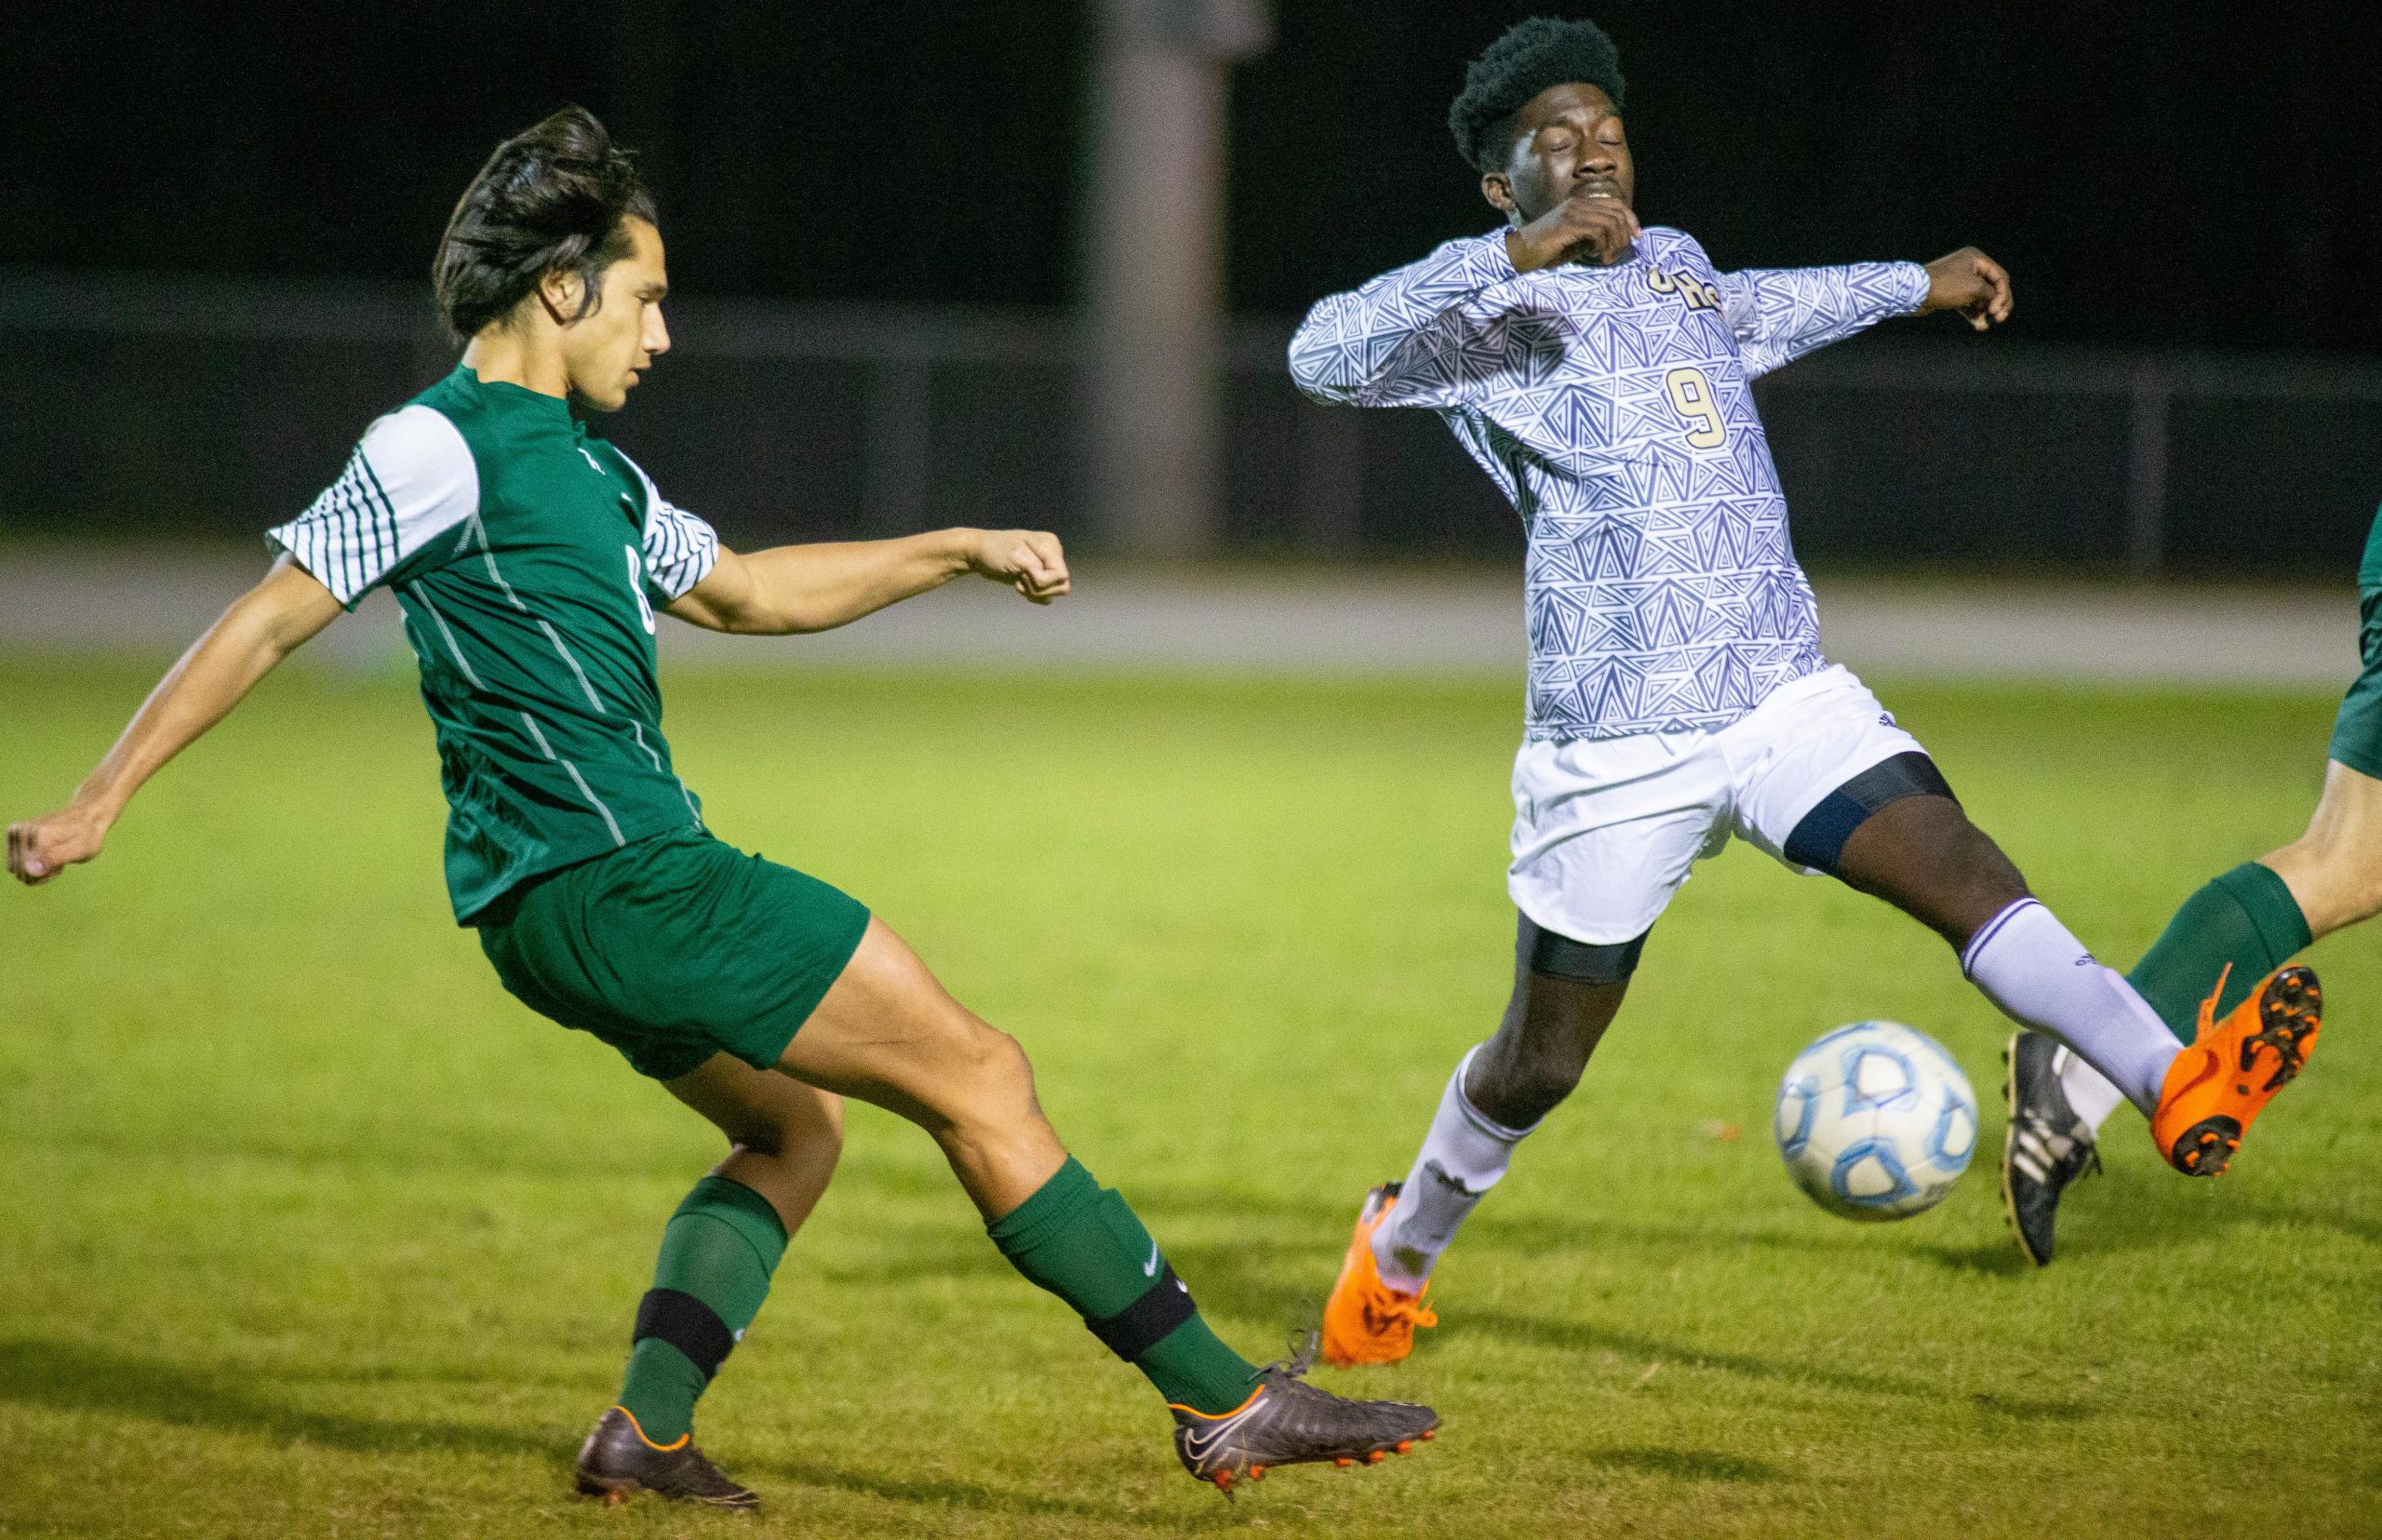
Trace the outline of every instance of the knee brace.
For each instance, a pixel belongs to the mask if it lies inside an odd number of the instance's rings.
[[[1784,845],[1783,855],[1794,864],[1835,876],[1843,845],[1861,824],[1888,804],[1912,796],[1937,796],[1959,803],[1956,796],[1927,754],[1907,752],[1895,756],[1852,778],[1827,796],[1799,822]]]
[[[1525,914],[1519,917],[1516,960],[1533,973],[1572,983],[1593,985],[1619,984],[1634,972],[1650,930],[1630,940],[1615,944],[1587,944],[1541,928]]]

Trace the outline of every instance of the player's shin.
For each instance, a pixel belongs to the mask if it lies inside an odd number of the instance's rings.
[[[1372,1238],[1375,1265],[1384,1284],[1401,1292],[1419,1293],[1464,1220],[1506,1172],[1515,1145],[1532,1130],[1509,1128],[1481,1114],[1464,1091],[1465,1076],[1479,1050],[1478,1045],[1465,1056],[1451,1078],[1412,1168],[1398,1191],[1398,1202]]]
[[[652,1286],[639,1304],[632,1352],[619,1400],[649,1443],[667,1447],[690,1434],[695,1403],[758,1311],[787,1242],[787,1232],[774,1206],[758,1192],[729,1178],[712,1174],[697,1184],[666,1225]]]
[[[2148,1003],[2119,974],[2097,962],[2056,917],[2039,902],[2030,898],[2014,901],[1980,929],[1961,952],[1962,971],[1996,1006],[2021,1024],[2053,1035],[2097,1070],[2147,1115],[2158,1105],[2163,1077],[2181,1047]]]
[[[1259,1368],[1231,1349],[1210,1329],[1151,1237],[1118,1192],[1102,1187],[1072,1156],[1039,1189],[988,1226],[988,1233],[1004,1256],[1029,1280],[1065,1300],[1106,1346],[1144,1373],[1169,1402],[1208,1414],[1229,1411],[1247,1399],[1258,1385]]]

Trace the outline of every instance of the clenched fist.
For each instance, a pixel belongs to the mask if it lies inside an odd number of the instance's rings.
[[[1020,594],[1035,603],[1047,605],[1070,591],[1070,577],[1060,540],[1053,534],[1043,531],[1014,529],[973,531],[977,538],[968,556],[970,569],[980,576],[1015,587]]]
[[[1922,313],[1949,309],[1960,313],[1975,330],[1982,331],[2009,318],[2013,308],[2011,283],[2005,270],[1974,247],[1961,248],[1925,265],[1931,291],[1921,308]]]
[[[32,887],[51,880],[66,865],[87,862],[100,853],[110,824],[95,811],[71,803],[67,808],[37,819],[13,824],[7,830],[7,865],[8,873]]]
[[[1609,193],[1590,193],[1572,195],[1546,214],[1505,233],[1507,253],[1518,272],[1531,272],[1572,261],[1604,266],[1619,261],[1642,231],[1637,217],[1626,202]]]

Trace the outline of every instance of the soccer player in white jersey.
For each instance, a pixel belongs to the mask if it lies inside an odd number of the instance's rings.
[[[2302,1059],[2318,1025],[2313,975],[2289,968],[2258,982],[2237,1010],[2185,1049],[2123,978],[2093,958],[1974,824],[1925,753],[1851,673],[1822,657],[1812,593],[1790,551],[1786,507],[1748,384],[1754,377],[1886,317],[1952,309],[1981,331],[2011,314],[2007,275],[1974,248],[1933,261],[1720,274],[1689,234],[1639,221],[1617,53],[1592,22],[1539,18],[1513,27],[1471,65],[1450,126],[1505,223],[1317,304],[1290,344],[1294,381],[1319,401],[1436,410],[1522,515],[1528,533],[1529,720],[1515,769],[1510,892],[1519,911],[1514,991],[1497,1031],[1456,1065],[1407,1177],[1369,1192],[1324,1316],[1323,1356],[1339,1364],[1398,1360],[1437,1316],[1424,1301],[1433,1265],[1530,1132],[1570,1093],[1617,1009],[1651,928],[1694,863],[1738,837],[1800,871],[1827,873],[1909,914],[1950,942],[1967,976],[2005,1013],[2057,1039],[2106,1075],[2148,1118],[2162,1155],[2188,1174],[2219,1172],[2251,1120]]]
[[[1171,1408],[1177,1456],[1191,1474],[1224,1490],[1277,1464],[1376,1461],[1433,1433],[1429,1408],[1333,1397],[1305,1381],[1302,1364],[1257,1366],[1218,1339],[1129,1205],[1070,1157],[1039,1110],[1022,1049],[957,1003],[885,921],[823,881],[735,850],[710,833],[662,739],[654,609],[710,629],[747,635],[822,631],[974,572],[1047,604],[1070,588],[1060,543],[1047,532],[953,529],[886,541],[730,551],[571,409],[616,410],[669,343],[661,309],[667,284],[655,211],[632,163],[588,114],[569,108],[501,145],[456,208],[435,267],[441,316],[465,350],[452,373],[368,427],[342,475],[306,513],[270,533],[281,558],[182,658],[64,809],[7,828],[7,870],[31,885],[94,857],[138,786],[233,708],[260,678],[376,586],[396,594],[436,734],[448,812],[445,866],[456,920],[474,930],[505,989],[557,1024],[594,1034],[718,1129],[731,1147],[663,1226],[652,1286],[639,1301],[621,1391],[583,1444],[574,1470],[578,1490],[611,1501],[641,1490],[714,1506],[751,1508],[758,1498],[713,1466],[691,1441],[696,1403],[756,1316],[788,1241],[822,1195],[839,1156],[842,1094],[884,1105],[931,1134],[1009,1263],[1075,1308],[1104,1347],[1145,1374]]]

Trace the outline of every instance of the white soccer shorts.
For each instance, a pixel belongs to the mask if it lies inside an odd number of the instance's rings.
[[[1517,906],[1540,927],[1584,943],[1608,944],[1630,941],[1651,928],[1698,860],[1718,854],[1733,834],[1799,872],[1810,870],[1786,860],[1784,847],[1803,817],[1847,781],[1898,755],[1923,751],[1849,669],[1832,665],[1779,688],[1749,714],[1721,730],[1525,743],[1516,759],[1512,785],[1516,808],[1508,889]]]

